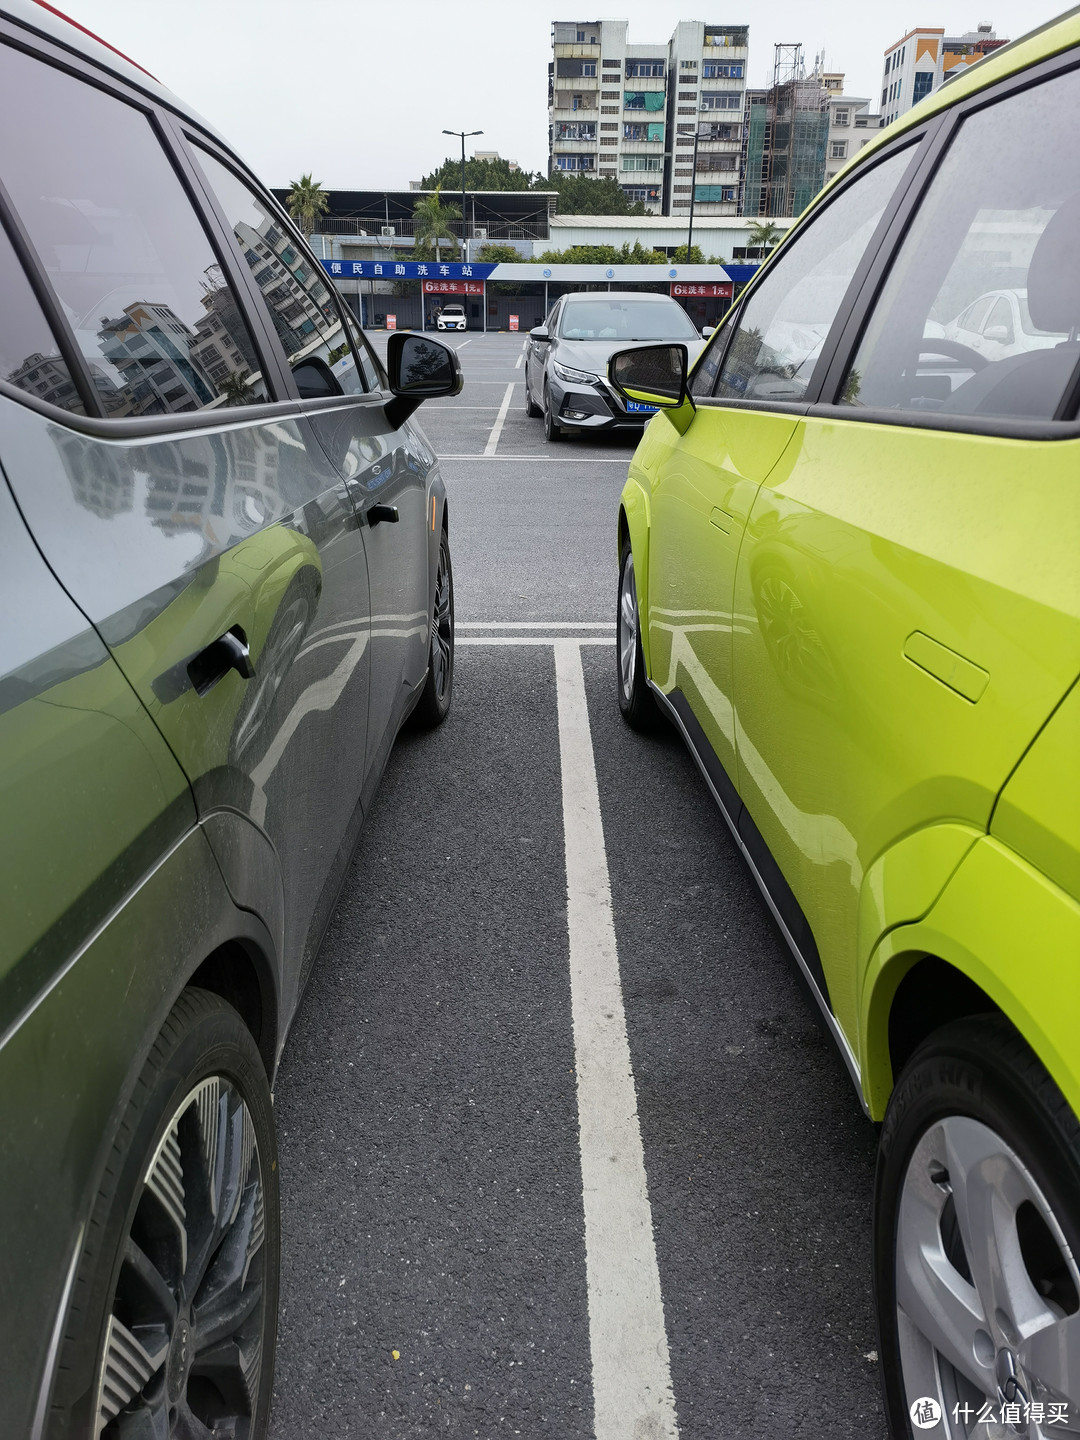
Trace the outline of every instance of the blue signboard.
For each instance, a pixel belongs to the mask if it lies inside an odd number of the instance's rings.
[[[328,275],[335,278],[404,279],[463,279],[486,280],[497,267],[494,263],[428,262],[390,260],[379,261],[325,260],[321,262]]]

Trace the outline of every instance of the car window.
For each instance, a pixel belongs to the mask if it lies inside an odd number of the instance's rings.
[[[279,339],[287,363],[292,369],[311,356],[330,364],[346,395],[363,391],[363,383],[337,305],[322,267],[302,248],[258,195],[229,169],[201,147],[196,147],[197,158],[216,196],[264,300],[273,329]]]
[[[253,339],[196,212],[146,116],[132,106],[19,51],[0,44],[0,132],[21,137],[0,154],[0,174],[86,358],[104,414],[113,417],[182,412],[268,399]]]
[[[999,297],[991,310],[983,329],[983,333],[987,338],[1012,345],[1015,339],[1012,313],[1009,303],[1004,297]]]
[[[1073,71],[1015,93],[963,119],[913,220],[866,327],[844,386],[840,403],[981,417],[1053,418],[1080,357],[1075,335],[1080,323],[1080,150],[1060,144],[1058,127],[1070,128],[1080,101],[1080,73]],[[979,299],[991,306],[1001,291],[1011,292],[1027,309],[1034,328],[1016,331],[1008,354],[992,346],[974,349],[964,313]]]
[[[349,305],[342,298],[342,311],[359,363],[365,386],[368,391],[378,391],[388,384],[380,365]]]
[[[818,357],[856,269],[912,156],[910,145],[870,169],[846,187],[790,241],[746,299],[724,357],[714,392],[718,398],[798,401],[803,399]]]
[[[574,340],[699,340],[700,336],[680,306],[673,300],[663,303],[656,303],[630,296],[598,296],[580,300],[564,301],[558,328],[558,338]]]
[[[4,298],[3,323],[0,327],[0,378],[28,394],[75,414],[86,414],[83,402],[43,312],[5,232],[0,227],[0,293]]]
[[[981,333],[983,324],[990,306],[992,297],[981,297],[965,311],[957,323],[958,327],[976,333]]]

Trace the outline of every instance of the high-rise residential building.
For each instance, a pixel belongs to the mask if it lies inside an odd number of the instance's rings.
[[[885,123],[891,122],[949,79],[1009,41],[998,38],[990,24],[979,24],[976,29],[959,36],[947,36],[943,28],[918,27],[886,49],[881,97],[881,110]]]
[[[845,75],[840,72],[825,72],[820,76],[826,92],[829,117],[823,183],[834,178],[844,164],[870,141],[883,122],[880,115],[871,111],[870,98],[850,96],[844,93]]]
[[[693,193],[695,215],[736,215],[741,184],[742,128],[747,62],[748,26],[681,21],[666,44],[629,44],[627,21],[592,21],[555,21],[552,28],[553,57],[549,67],[549,171],[573,172],[616,180],[631,201],[641,201],[652,214],[688,214]]]

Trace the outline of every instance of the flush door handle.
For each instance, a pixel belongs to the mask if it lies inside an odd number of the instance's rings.
[[[188,663],[187,670],[192,686],[200,696],[204,695],[231,670],[235,670],[244,680],[254,677],[255,671],[246,637],[242,629],[238,626],[226,632],[200,652]]]
[[[371,528],[382,522],[395,523],[399,522],[399,514],[396,506],[385,504],[374,504],[369,507],[366,512],[368,523]]]

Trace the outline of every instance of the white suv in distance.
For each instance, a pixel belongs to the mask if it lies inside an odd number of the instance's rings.
[[[444,306],[437,319],[437,330],[459,330],[463,331],[467,329],[467,319],[463,304],[455,303]]]

